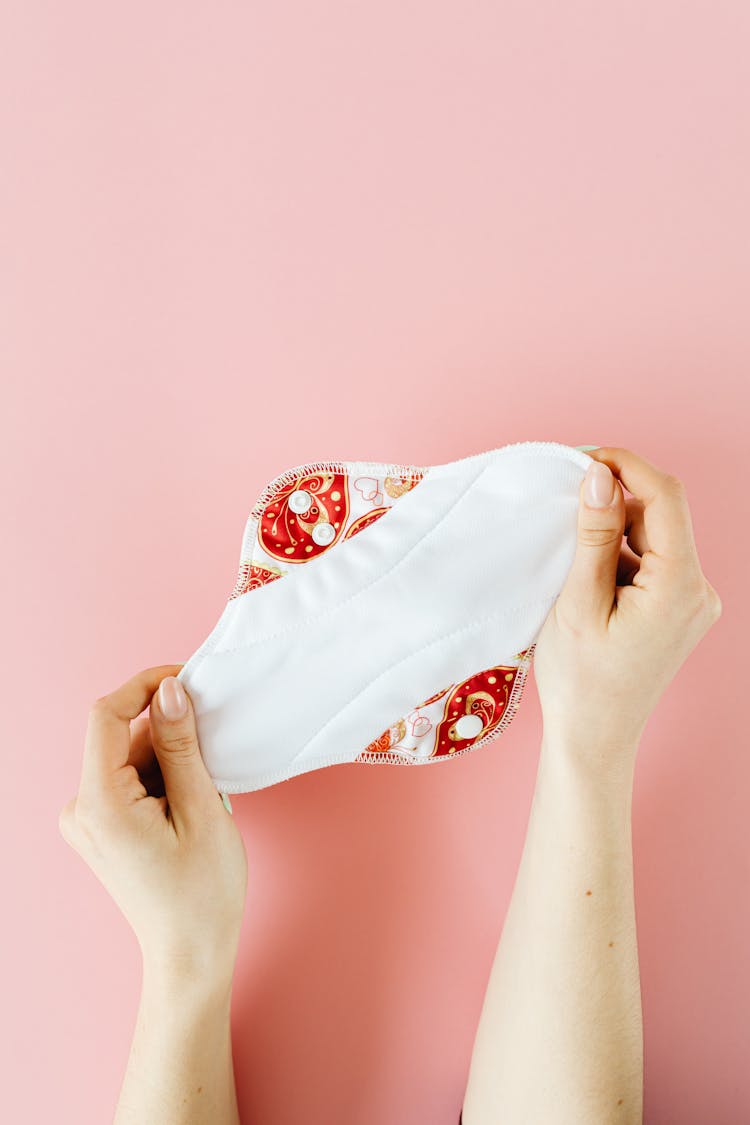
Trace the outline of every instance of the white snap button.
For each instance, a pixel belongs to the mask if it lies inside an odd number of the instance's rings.
[[[480,716],[476,714],[466,714],[457,720],[455,727],[456,734],[462,739],[474,738],[483,730],[484,724]]]
[[[336,533],[332,523],[320,522],[313,527],[311,535],[314,542],[319,545],[324,546],[330,544],[335,537]]]
[[[312,503],[312,499],[309,493],[303,490],[294,490],[289,497],[289,508],[294,512],[298,514],[302,514],[308,511]]]

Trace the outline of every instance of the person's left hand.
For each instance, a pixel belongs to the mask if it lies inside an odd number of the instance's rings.
[[[192,704],[176,676],[181,664],[149,668],[94,703],[89,714],[79,792],[60,812],[59,825],[63,838],[78,852],[113,897],[134,930],[145,960],[174,975],[207,972],[231,980],[237,949],[247,883],[247,863],[242,836],[207,771],[199,750]],[[179,714],[180,696],[185,709]],[[141,715],[150,703],[150,714]]]

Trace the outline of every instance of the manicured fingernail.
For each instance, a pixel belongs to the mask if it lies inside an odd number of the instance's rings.
[[[175,720],[183,717],[187,710],[187,699],[183,688],[179,680],[174,677],[166,677],[160,683],[158,691],[160,708],[166,719]]]
[[[584,491],[584,500],[588,506],[596,508],[604,508],[610,504],[614,496],[615,483],[613,475],[607,465],[603,462],[593,461],[589,467],[585,476]]]

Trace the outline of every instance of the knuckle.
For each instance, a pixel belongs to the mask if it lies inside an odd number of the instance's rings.
[[[599,547],[604,547],[616,542],[619,543],[622,537],[622,532],[620,527],[589,527],[583,526],[579,532],[579,540],[584,546]]]
[[[66,842],[70,842],[72,823],[74,818],[75,798],[62,807],[58,817],[58,826],[60,834]]]
[[[706,584],[706,599],[709,613],[713,621],[718,620],[721,616],[723,611],[723,607],[721,599],[717,591],[708,581]]]
[[[98,833],[95,817],[91,813],[85,801],[78,796],[65,805],[59,814],[58,823],[61,836],[70,847],[85,859],[95,847],[95,840]]]
[[[75,819],[77,827],[87,838],[92,839],[105,827],[108,820],[106,806],[100,802],[94,804],[88,800],[79,798],[76,806]]]
[[[110,708],[109,696],[105,695],[94,700],[89,709],[90,715],[99,715],[107,713]]]
[[[712,624],[720,617],[722,610],[721,601],[717,593],[710,584],[701,576],[685,590],[684,603],[689,618],[703,624],[707,623]]]
[[[685,487],[681,479],[675,475],[669,473],[664,476],[664,486],[666,491],[676,496],[684,496],[685,492]]]
[[[194,753],[196,744],[192,732],[188,730],[178,730],[161,739],[162,746],[168,751],[170,758],[174,757],[179,758],[191,756]]]
[[[579,641],[584,635],[584,629],[581,623],[581,616],[574,611],[570,612],[565,600],[559,597],[554,608],[556,624],[558,628],[576,641]]]

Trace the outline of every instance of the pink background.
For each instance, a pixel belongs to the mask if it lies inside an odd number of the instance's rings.
[[[245,516],[267,479],[304,460],[372,458],[430,465],[522,439],[628,446],[686,481],[704,571],[722,595],[725,614],[670,686],[646,731],[637,767],[633,830],[645,1029],[647,1123],[721,1125],[749,1120],[748,755],[744,736],[747,512],[743,444],[747,437],[750,141],[749,8],[743,0],[532,3],[467,0],[232,4],[6,1],[0,19],[3,439],[6,696],[4,731],[3,1115],[6,1120],[101,1125],[114,1111],[136,1014],[141,967],[136,940],[100,885],[58,835],[57,813],[77,789],[88,704],[145,666],[187,659],[213,626],[233,585]],[[233,802],[250,856],[250,886],[233,1011],[236,1068],[243,1121],[277,1125],[456,1125],[483,992],[523,843],[541,732],[533,679],[520,714],[498,741],[446,768],[416,770],[350,765],[303,776]]]

